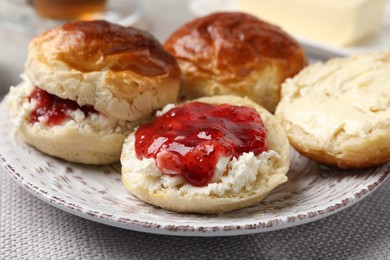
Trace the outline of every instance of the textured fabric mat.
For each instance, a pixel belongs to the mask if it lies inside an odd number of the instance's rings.
[[[0,259],[390,259],[390,181],[385,183],[369,197],[347,209],[334,215],[321,220],[304,225],[283,230],[260,234],[229,237],[199,238],[193,237],[178,237],[149,234],[120,229],[89,221],[67,213],[46,204],[28,193],[1,169],[0,176]]]

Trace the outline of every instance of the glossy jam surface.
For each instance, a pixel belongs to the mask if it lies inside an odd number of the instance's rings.
[[[163,174],[180,175],[190,184],[194,186],[205,186],[210,182],[214,175],[218,161],[222,157],[238,158],[242,154],[246,152],[252,152],[257,155],[267,150],[266,141],[266,131],[262,120],[255,109],[225,104],[215,105],[197,102],[193,102],[178,106],[170,110],[152,122],[139,127],[135,134],[135,149],[138,158],[155,158],[157,167]]]
[[[47,92],[37,87],[35,87],[33,91],[29,97],[30,102],[32,101],[36,102],[36,107],[31,113],[29,118],[29,122],[32,123],[39,122],[39,117],[46,117],[44,123],[46,125],[52,126],[61,124],[63,121],[69,117],[69,113],[78,109],[80,109],[84,114],[86,116],[93,113],[98,113],[92,106],[88,105],[83,106],[79,106],[75,101],[67,99],[63,99]]]

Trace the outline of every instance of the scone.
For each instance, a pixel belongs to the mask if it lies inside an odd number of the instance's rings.
[[[170,210],[181,212],[214,213],[229,211],[255,204],[260,201],[277,186],[287,180],[286,174],[289,168],[289,143],[283,129],[274,116],[265,109],[249,99],[235,96],[216,96],[197,99],[177,106],[169,105],[157,114],[155,121],[142,125],[126,139],[121,156],[122,170],[122,179],[125,186],[135,196],[148,203]]]
[[[287,132],[291,144],[300,152],[308,157],[325,164],[337,166],[344,169],[370,167],[390,160],[390,51],[372,52],[345,58],[335,58],[325,63],[317,63],[306,68],[292,79],[287,80],[282,87],[282,99],[276,110],[276,114]]]
[[[260,104],[272,113],[280,99],[280,85],[287,78],[293,76],[301,70],[307,63],[303,50],[295,40],[279,28],[247,14],[235,12],[221,12],[198,18],[184,25],[178,29],[166,40],[164,47],[177,58],[182,72],[182,84],[180,92],[181,98],[190,99],[204,96],[223,95],[237,95],[243,97],[247,97]]]
[[[77,21],[54,28],[34,38],[29,45],[24,80],[17,87],[11,88],[8,98],[9,116],[15,123],[16,131],[23,140],[43,152],[69,161],[90,164],[104,164],[119,161],[123,141],[133,129],[134,125],[151,115],[153,111],[175,101],[178,94],[180,82],[180,70],[174,57],[165,51],[162,45],[149,33],[132,28],[127,28],[104,21]]]

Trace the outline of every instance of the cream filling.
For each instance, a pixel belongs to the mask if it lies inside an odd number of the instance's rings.
[[[207,185],[202,187],[198,187],[187,184],[184,178],[177,174],[168,175],[160,172],[156,165],[156,160],[152,158],[148,158],[138,159],[134,149],[135,145],[135,136],[133,132],[128,138],[123,149],[128,152],[121,162],[124,169],[131,169],[131,174],[124,174],[123,177],[127,179],[127,183],[135,188],[145,188],[151,192],[154,192],[166,188],[167,192],[174,191],[184,194],[208,196],[212,195],[221,197],[229,193],[237,193],[242,190],[249,191],[259,190],[259,184],[266,188],[270,178],[269,173],[273,171],[273,165],[278,163],[281,158],[277,152],[272,150],[267,151],[255,156],[253,152],[245,153],[237,158],[225,157],[220,157],[217,163],[215,172],[211,182]],[[176,105],[168,104],[155,114],[158,117],[166,113]],[[201,132],[198,138],[209,139],[210,137]],[[176,137],[180,139],[186,137]]]
[[[124,149],[130,153],[122,161],[123,168],[131,169],[131,173],[123,176],[128,179],[127,183],[135,188],[145,188],[151,192],[154,192],[162,189],[173,190],[182,194],[199,195],[209,196],[213,195],[221,197],[228,193],[239,193],[241,190],[250,191],[257,189],[254,185],[258,186],[259,182],[263,182],[265,188],[268,180],[268,175],[272,170],[273,162],[280,160],[280,156],[276,151],[270,150],[255,156],[253,152],[245,153],[237,158],[221,157],[216,166],[216,170],[213,178],[207,186],[202,187],[198,187],[187,184],[184,178],[179,175],[167,175],[160,172],[156,165],[156,160],[152,158],[144,158],[141,160],[137,158],[134,147],[135,143],[135,135],[131,134]]]
[[[49,126],[45,125],[48,119],[45,115],[38,118],[39,121],[32,124],[33,128],[46,129],[50,128],[52,129],[66,127],[76,127],[97,132],[101,134],[109,134],[118,133],[116,134],[126,133],[134,127],[134,123],[131,123],[125,120],[115,119],[115,118],[97,113],[93,113],[87,116],[79,108],[68,113],[69,117],[60,124],[53,126]],[[11,111],[11,117],[15,118],[14,122],[15,130],[19,129],[25,123],[32,111],[36,109],[36,102],[33,101],[29,102],[27,98],[33,90],[34,86],[26,77],[22,76],[24,81],[15,87],[11,87],[8,97],[10,100],[7,102],[12,103],[12,107],[16,107]]]

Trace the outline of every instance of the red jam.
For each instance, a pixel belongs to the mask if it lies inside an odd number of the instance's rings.
[[[31,113],[29,118],[29,122],[32,123],[39,122],[39,117],[46,116],[47,120],[44,124],[51,126],[60,124],[69,117],[69,113],[78,109],[79,109],[87,116],[93,113],[99,113],[90,105],[79,106],[77,102],[72,100],[67,99],[63,99],[47,92],[37,87],[35,87],[33,91],[28,98],[29,98],[29,101],[34,100],[37,104],[35,109]]]
[[[175,107],[152,122],[139,127],[135,134],[135,149],[138,158],[156,158],[156,167],[164,174],[179,174],[190,184],[194,186],[205,186],[210,182],[214,175],[217,163],[221,156],[235,158],[246,152],[252,152],[257,155],[267,150],[266,139],[266,130],[259,114],[252,108],[228,105],[229,104],[215,105],[197,102],[192,102]]]

